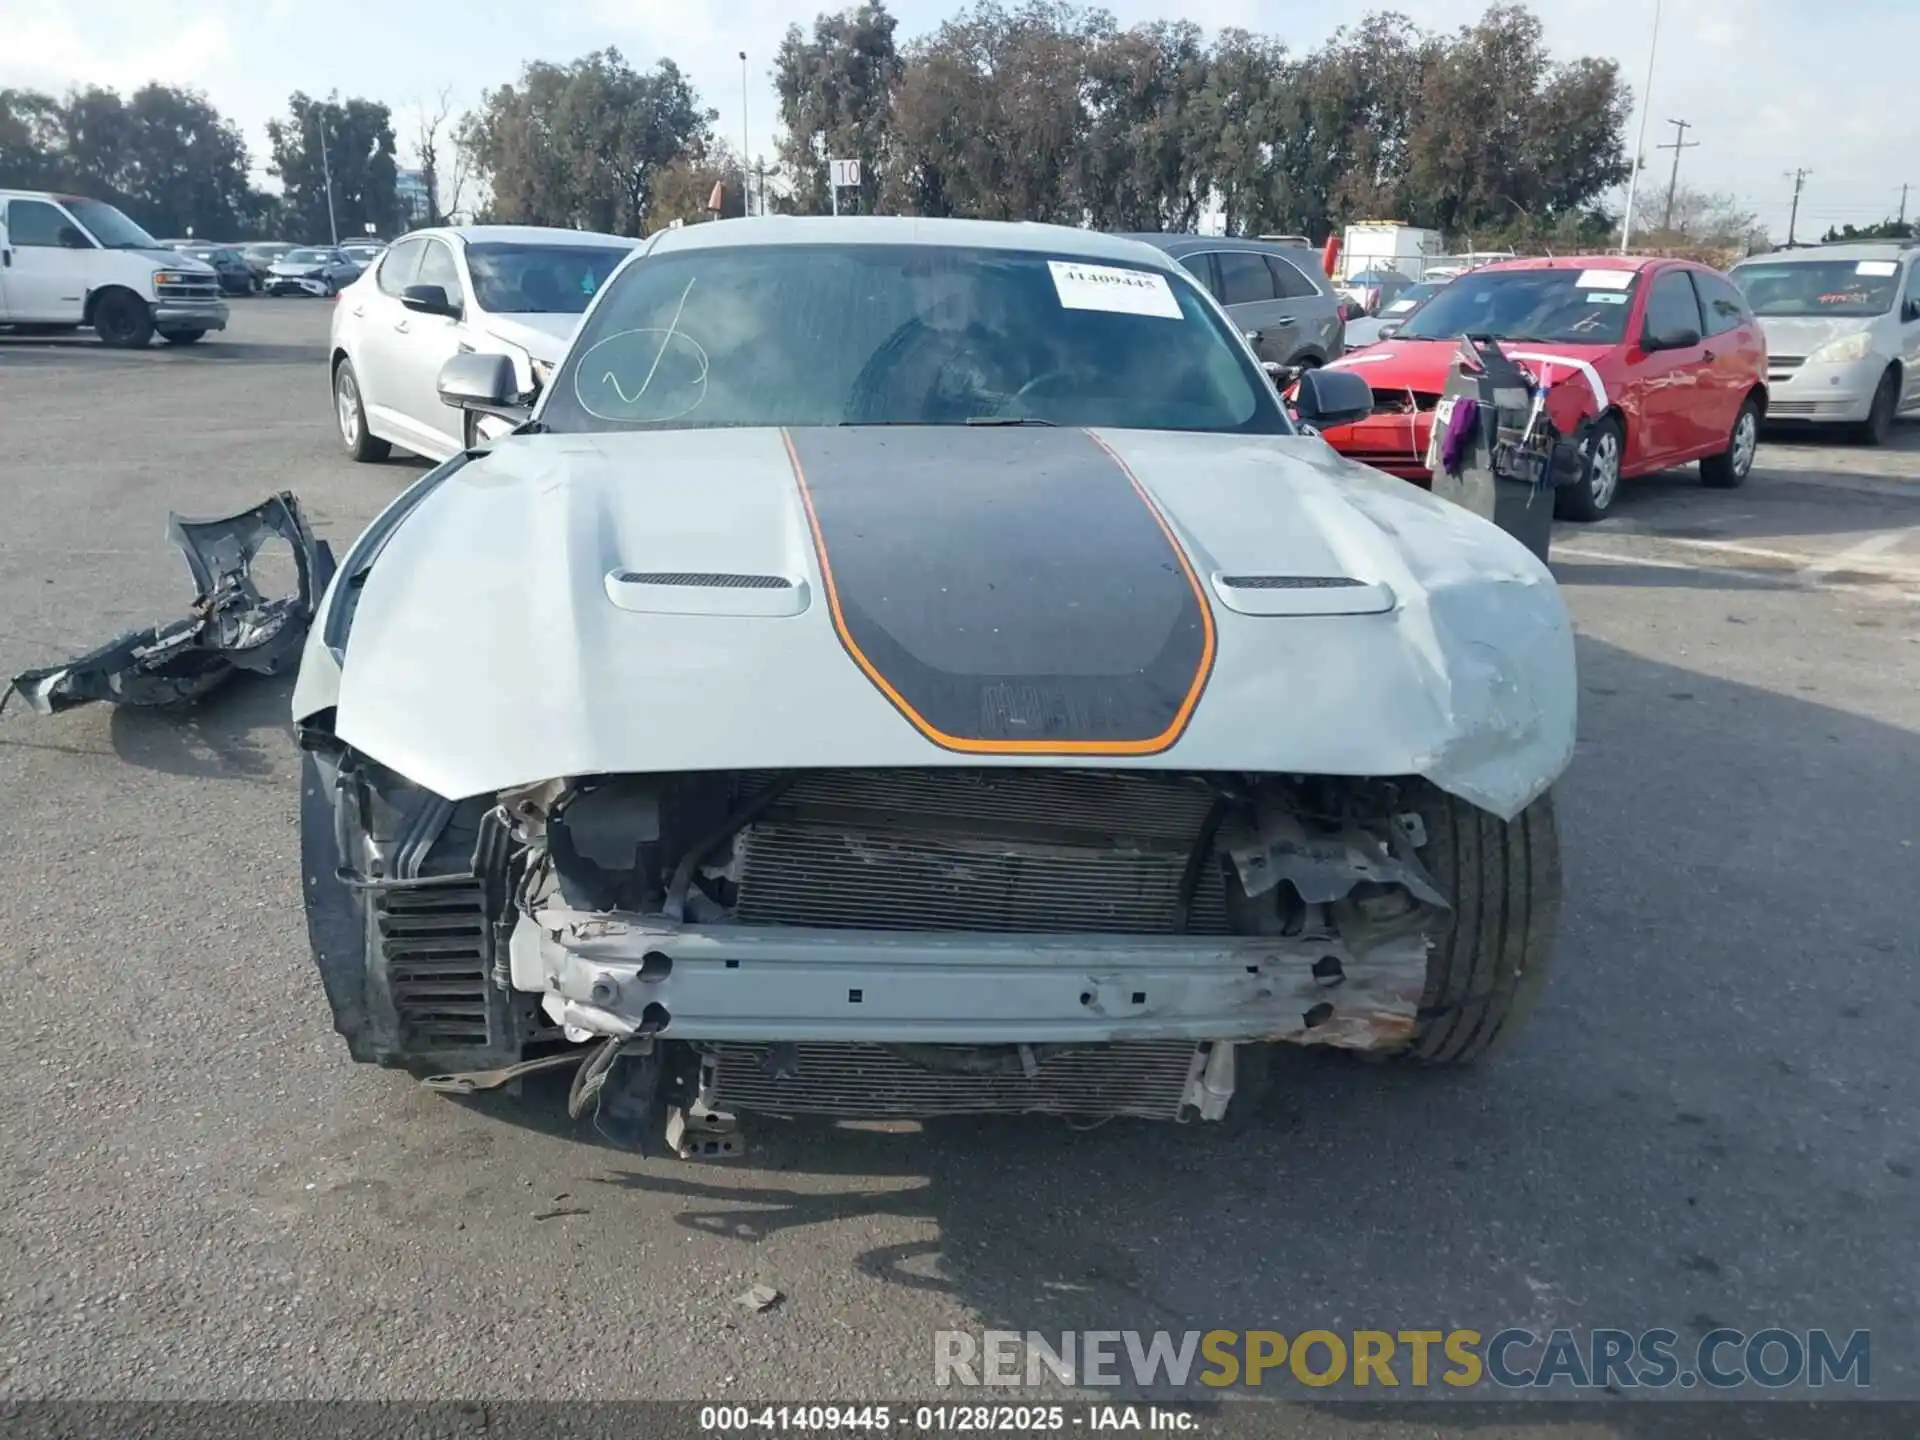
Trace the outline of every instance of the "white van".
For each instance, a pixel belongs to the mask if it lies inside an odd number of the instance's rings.
[[[105,344],[122,348],[144,348],[155,333],[174,344],[189,344],[227,326],[228,308],[220,297],[217,273],[206,264],[165,248],[113,206],[80,196],[0,189],[0,325],[43,331],[71,330],[90,325]]]

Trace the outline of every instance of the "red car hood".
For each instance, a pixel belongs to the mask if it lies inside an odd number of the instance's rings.
[[[1444,386],[1448,371],[1461,346],[1458,340],[1433,341],[1388,339],[1352,352],[1328,363],[1328,368],[1354,369],[1375,390],[1411,389],[1417,392],[1438,393]],[[1612,344],[1574,345],[1555,342],[1505,341],[1501,347],[1513,358],[1546,356],[1556,382],[1566,379],[1569,372],[1580,368],[1575,362],[1592,367],[1603,386],[1606,378],[1600,362],[1616,348]],[[1522,361],[1537,374],[1542,362],[1532,359]],[[1552,360],[1566,360],[1566,365],[1552,365]]]

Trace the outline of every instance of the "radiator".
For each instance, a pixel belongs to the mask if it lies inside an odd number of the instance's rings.
[[[851,1119],[1033,1113],[1086,1117],[1124,1116],[1165,1120],[1179,1119],[1190,1081],[1204,1062],[1204,1049],[1189,1041],[1145,1041],[1081,1047],[1040,1059],[1032,1077],[1022,1071],[977,1075],[927,1069],[883,1046],[863,1044],[801,1044],[791,1047],[796,1074],[776,1079],[768,1065],[769,1046],[732,1044],[714,1046],[714,1106],[722,1110]]]
[[[843,928],[1154,934],[1179,933],[1181,884],[1215,801],[1209,789],[1182,777],[1054,770],[809,771],[740,840],[737,915],[742,922]],[[1201,870],[1184,930],[1196,934],[1229,934],[1222,867],[1210,857]]]

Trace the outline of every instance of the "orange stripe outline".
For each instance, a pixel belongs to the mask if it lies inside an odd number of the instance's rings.
[[[928,722],[892,685],[862,651],[846,625],[824,538],[801,461],[787,428],[780,431],[796,479],[812,533],[834,627],[843,647],[868,678],[921,734],[943,748],[968,754],[1069,754],[1146,755],[1160,753],[1175,743],[1183,732],[1209,680],[1216,653],[1216,632],[1210,605],[1189,560],[1160,511],[1125,461],[1092,431],[1081,431],[1118,466],[1160,529],[1188,581],[1201,615],[1204,634],[1203,653],[1188,691],[1170,725],[1157,736],[1137,741],[970,740],[947,734]]]

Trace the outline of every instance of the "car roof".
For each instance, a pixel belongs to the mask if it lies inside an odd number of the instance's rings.
[[[557,227],[509,225],[432,226],[415,230],[381,243],[389,246],[403,240],[429,236],[454,237],[466,243],[573,244],[596,247],[615,246],[636,246],[643,243],[635,237]]]
[[[1903,242],[1895,240],[1836,243],[1816,246],[1804,246],[1745,257],[1737,264],[1762,263],[1792,263],[1808,261],[1900,260],[1910,253],[1920,253],[1913,242]]]
[[[1466,273],[1475,274],[1504,271],[1555,269],[1601,270],[1623,270],[1637,272],[1668,263],[1688,263],[1668,260],[1660,257],[1605,255],[1551,257],[1521,257],[1493,262],[1475,267]]]
[[[658,232],[649,241],[649,254],[742,246],[793,244],[912,245],[1066,254],[1093,262],[1110,261],[1173,270],[1167,252],[1137,239],[1053,224],[891,216],[771,216],[729,219]]]
[[[1175,256],[1215,249],[1246,250],[1256,252],[1272,251],[1296,256],[1303,251],[1318,256],[1313,246],[1294,242],[1230,236],[1206,236],[1182,233],[1133,232],[1117,237],[1140,242]]]

